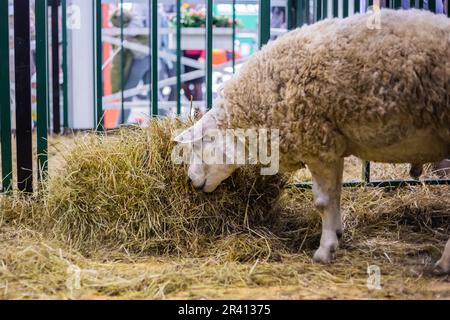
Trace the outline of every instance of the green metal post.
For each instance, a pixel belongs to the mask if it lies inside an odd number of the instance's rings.
[[[271,1],[269,0],[259,0],[259,46],[260,48],[264,45],[270,40],[271,20]]]
[[[152,0],[151,3],[151,89],[151,96],[152,94],[151,103],[151,115],[154,117],[158,116],[159,111],[158,104],[158,80],[158,43],[158,0]]]
[[[232,28],[232,64],[233,74],[235,73],[236,69],[236,58],[235,60],[236,52],[236,0],[233,0],[232,3],[232,19],[233,23]]]
[[[305,0],[305,4],[304,8],[305,14],[305,23],[309,24],[313,23],[311,22],[310,9],[310,2],[309,0]]]
[[[213,61],[213,18],[213,0],[207,0],[206,28],[206,107],[208,110],[212,107],[213,99],[212,85]]]
[[[125,79],[124,75],[125,61],[125,55],[123,43],[124,41],[124,9],[123,0],[120,0],[120,55],[120,76],[121,104],[121,111],[120,124],[124,124],[125,120],[125,116],[124,95],[124,89]]]
[[[286,3],[286,22],[287,30],[289,30],[293,29],[293,0],[287,0]],[[233,2],[234,4],[234,1]]]
[[[428,7],[429,11],[434,12],[432,13],[436,13],[436,0],[430,0],[429,3]]]
[[[343,16],[344,18],[349,16],[349,0],[344,0],[343,3]]]
[[[176,30],[176,88],[177,92],[176,96],[177,102],[177,115],[181,115],[181,91],[182,87],[181,76],[182,69],[181,58],[181,39],[182,33],[181,35],[182,30],[181,21],[181,0],[176,0],[176,8],[177,23]]]
[[[42,181],[46,178],[48,169],[48,147],[47,138],[48,134],[47,130],[47,117],[49,93],[48,90],[48,0],[35,1],[36,55],[36,70],[37,74],[36,78],[37,86],[36,90],[37,98],[37,154],[38,180]]]
[[[296,23],[297,27],[302,27],[305,23],[305,5],[304,0],[296,0]]]
[[[95,39],[94,40],[95,47],[94,52],[96,64],[95,65],[95,108],[96,106],[95,113],[95,127],[97,132],[101,132],[104,131],[103,122],[103,105],[102,101],[103,97],[103,84],[102,65],[103,61],[102,52],[102,5],[101,0],[95,0],[94,3]]]
[[[370,183],[371,181],[370,177],[371,171],[370,162],[368,161],[363,161],[363,169],[362,174],[363,172],[362,180],[366,183]]]
[[[9,63],[9,12],[8,14],[9,5],[8,0],[0,0],[0,128],[1,150],[2,185],[2,191],[5,192],[9,191],[12,187],[12,153],[11,130],[10,90]]]
[[[62,87],[63,93],[63,126],[64,130],[67,130],[69,126],[68,121],[68,72],[67,49],[68,44],[67,33],[67,0],[62,0],[62,58],[63,80],[63,89]]]
[[[337,0],[333,0],[333,17],[338,17],[339,13],[338,6],[339,8],[339,1]]]
[[[322,0],[316,0],[316,17],[315,21],[319,21],[322,20]]]
[[[360,13],[360,8],[361,10],[360,5],[360,1],[358,0],[354,0],[355,2],[354,8],[355,12],[356,13]]]

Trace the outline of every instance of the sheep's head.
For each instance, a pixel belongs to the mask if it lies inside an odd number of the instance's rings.
[[[188,145],[190,150],[188,176],[193,186],[207,193],[213,192],[216,188],[236,170],[237,165],[233,164],[227,164],[231,162],[227,160],[227,150],[225,146],[224,135],[224,131],[218,128],[215,109],[205,114],[195,125],[178,135],[174,140],[182,145]]]

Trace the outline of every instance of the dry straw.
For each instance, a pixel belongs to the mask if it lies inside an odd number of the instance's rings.
[[[175,129],[187,127],[189,123],[174,119],[152,120],[149,128],[128,128],[104,135],[89,134],[77,138],[70,151],[62,152],[65,164],[51,175],[47,184],[34,196],[14,195],[0,197],[0,298],[93,298],[98,297],[146,298],[182,297],[186,289],[197,297],[221,297],[222,289],[233,289],[236,297],[256,297],[249,292],[252,287],[260,297],[272,297],[279,290],[291,297],[311,298],[318,297],[445,297],[445,291],[438,291],[440,281],[423,273],[439,256],[448,237],[450,223],[450,206],[449,187],[432,187],[422,186],[394,189],[367,188],[347,189],[343,191],[344,238],[338,254],[338,263],[326,267],[312,263],[310,257],[320,238],[320,219],[312,204],[311,191],[285,189],[286,180],[283,176],[261,177],[257,168],[250,167],[239,171],[213,194],[205,195],[193,189],[187,181],[185,166],[172,165],[170,156],[173,147],[172,136]],[[365,290],[366,270],[369,263],[382,267],[384,291],[376,293]],[[372,170],[382,178],[399,178],[407,172],[406,166],[376,166]],[[66,284],[73,270],[81,269],[81,288],[75,290]],[[347,162],[346,178],[360,176],[360,163],[354,159]],[[295,179],[309,179],[307,171],[301,171]]]

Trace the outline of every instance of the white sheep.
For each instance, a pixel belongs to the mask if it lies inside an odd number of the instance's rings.
[[[366,23],[369,15],[356,15],[346,19],[330,19],[292,31],[266,46],[249,60],[236,76],[225,84],[222,97],[216,100],[213,108],[195,125],[174,139],[184,144],[200,140],[204,147],[215,142],[205,138],[209,129],[244,128],[277,128],[280,133],[280,165],[283,170],[294,171],[306,164],[312,174],[315,205],[321,214],[323,223],[320,246],[313,256],[315,261],[327,263],[334,259],[339,237],[342,233],[340,202],[344,157],[352,155],[368,160],[389,163],[424,163],[437,161],[450,156],[450,20],[444,16],[416,10],[403,11],[381,10],[381,29],[369,29]],[[204,192],[211,192],[237,168],[235,164],[190,164],[188,174],[194,186],[203,188]],[[450,272],[450,240],[442,257],[435,267],[436,272],[443,273]]]

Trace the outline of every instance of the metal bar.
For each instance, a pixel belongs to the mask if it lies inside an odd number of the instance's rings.
[[[316,0],[316,9],[315,7],[316,11],[316,16],[315,21],[319,21],[322,20],[322,0]]]
[[[296,0],[296,25],[297,27],[301,27],[304,25],[305,21],[305,14],[304,16],[305,10],[305,5],[304,0]]]
[[[305,23],[310,24],[311,24],[310,9],[310,2],[309,0],[305,0]]]
[[[69,126],[68,113],[68,71],[67,48],[68,44],[67,31],[67,0],[62,0],[62,58],[63,80],[63,126],[64,130],[67,130]]]
[[[151,116],[158,116],[159,109],[158,108],[158,72],[158,11],[158,0],[152,0],[151,5],[151,67],[151,103]]]
[[[2,186],[2,192],[8,192],[12,187],[12,153],[11,130],[10,90],[9,63],[9,12],[8,14],[9,5],[8,0],[0,0],[0,128],[1,150]]]
[[[48,133],[47,120],[48,114],[47,116],[49,98],[48,85],[48,0],[35,1],[35,18],[36,40],[36,80],[37,86],[36,90],[37,100],[37,153],[38,181],[42,181],[47,177],[48,165],[48,144],[47,139]]]
[[[236,71],[236,0],[233,0],[232,5],[232,19],[233,23],[232,28],[233,31],[232,36],[232,63],[233,75]],[[290,16],[290,25],[292,25],[292,9],[291,11],[290,9],[291,15],[288,15],[288,21]],[[292,6],[292,0],[289,0],[289,1]]]
[[[102,105],[103,91],[103,86],[102,63],[103,59],[102,52],[102,13],[101,0],[94,0],[94,24],[95,28],[94,35],[94,43],[95,71],[95,96],[95,127],[97,132],[101,132],[104,131],[103,122],[103,109]]]
[[[271,17],[271,1],[269,0],[259,0],[259,46],[261,49],[263,45],[267,44],[270,39]]]
[[[371,165],[369,161],[363,161],[362,175],[362,179],[365,183],[369,183],[371,179],[370,180],[371,170]]]
[[[18,190],[30,193],[33,191],[32,137],[32,126],[31,83],[31,74],[30,69],[31,65],[30,56],[30,11],[29,0],[14,0],[14,34],[15,64],[15,89],[16,111],[16,137]]]
[[[338,17],[339,11],[339,4],[338,0],[333,0],[333,17]]]
[[[286,26],[287,30],[289,30],[293,29],[293,0],[286,0]],[[233,10],[234,8],[235,0],[233,0]]]
[[[207,0],[206,29],[206,108],[209,110],[212,106],[213,99],[212,84],[213,62],[213,4],[213,0]]]
[[[431,12],[436,13],[436,0],[429,0],[428,4],[428,8]]]
[[[327,15],[328,9],[327,5],[328,7],[328,0],[323,0],[322,3],[322,19],[326,19],[328,17]]]
[[[124,97],[124,96],[125,76],[124,78],[125,58],[125,53],[123,44],[124,42],[124,11],[123,0],[120,0],[120,76],[121,104],[121,112],[120,123],[124,125],[125,119]]]
[[[343,16],[344,18],[349,16],[349,0],[344,0],[343,3]]]
[[[61,133],[60,97],[59,72],[60,71],[59,58],[59,0],[51,0],[51,25],[52,47],[52,100],[53,122],[53,131],[56,135]]]
[[[403,187],[407,186],[428,185],[450,185],[450,179],[442,180],[436,179],[438,180],[429,179],[424,180],[373,180],[368,183],[360,181],[356,181],[346,182],[343,183],[343,187],[351,188],[366,187],[379,187],[383,188],[390,187]],[[313,184],[310,182],[297,182],[299,183],[294,183],[288,186],[288,188],[292,188],[311,189]]]
[[[182,87],[181,76],[181,57],[182,59],[181,50],[182,50],[181,45],[182,28],[181,23],[181,4],[182,6],[181,0],[176,0],[176,14],[177,18],[176,35],[176,88],[177,92],[176,96],[177,102],[176,106],[177,110],[177,115],[181,115],[181,91]]]

